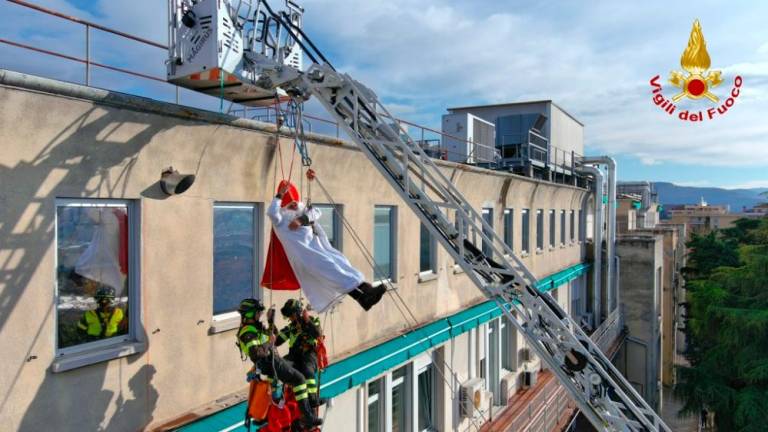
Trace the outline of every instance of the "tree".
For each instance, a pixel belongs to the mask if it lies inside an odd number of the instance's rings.
[[[714,411],[719,431],[763,432],[768,416],[768,219],[754,221],[741,220],[732,228],[702,236],[694,236],[688,244],[690,265],[686,274],[688,297],[686,324],[688,332],[688,347],[686,354],[691,366],[679,368],[679,382],[676,391],[684,402],[683,413],[697,414],[703,409]]]

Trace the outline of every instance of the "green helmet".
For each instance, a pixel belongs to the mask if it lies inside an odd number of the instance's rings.
[[[285,317],[295,316],[301,314],[303,307],[302,303],[298,300],[294,299],[288,299],[284,305],[281,309],[281,314]]]
[[[257,299],[249,298],[241,301],[238,308],[238,312],[245,317],[252,318],[256,312],[260,312],[265,309],[262,303]]]
[[[98,289],[93,297],[99,302],[102,300],[109,300],[111,301],[115,299],[115,289],[109,286],[105,286]]]

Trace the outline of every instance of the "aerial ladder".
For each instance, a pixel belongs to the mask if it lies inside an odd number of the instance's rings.
[[[169,46],[168,77],[170,82],[247,106],[265,106],[282,99],[302,102],[314,97],[338,123],[472,281],[489,298],[496,302],[509,320],[524,336],[531,347],[568,392],[586,418],[600,431],[671,431],[590,338],[550,295],[537,290],[535,277],[461,193],[448,176],[399,125],[397,119],[389,113],[372,90],[346,74],[338,72],[303,31],[301,24],[303,9],[292,0],[285,0],[285,10],[276,11],[264,0],[169,0]],[[311,62],[307,68],[302,67],[304,55]]]

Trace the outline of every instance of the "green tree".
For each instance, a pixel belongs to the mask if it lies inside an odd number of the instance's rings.
[[[718,429],[722,431],[739,431],[750,432],[765,431],[768,418],[768,219],[738,221],[733,228],[702,236],[694,236],[688,244],[690,265],[686,274],[688,297],[686,323],[688,334],[688,345],[686,354],[691,366],[679,368],[679,383],[676,390],[684,402],[683,412],[697,414],[703,409],[714,411]]]

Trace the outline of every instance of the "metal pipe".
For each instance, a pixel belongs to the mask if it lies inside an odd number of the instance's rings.
[[[594,224],[593,228],[594,258],[593,297],[593,303],[592,310],[594,322],[593,323],[593,328],[597,328],[600,322],[601,314],[602,250],[603,201],[602,203],[604,175],[597,167],[587,165],[579,167],[580,172],[594,176]]]
[[[612,157],[606,156],[599,156],[595,157],[583,157],[582,164],[602,164],[607,166],[608,172],[608,210],[607,233],[608,240],[606,246],[606,255],[608,260],[606,281],[607,285],[606,294],[606,305],[607,309],[606,314],[610,314],[614,307],[613,305],[617,303],[615,299],[617,295],[618,287],[615,283],[614,272],[615,274],[615,267],[616,221],[616,212],[617,166],[616,162]]]

